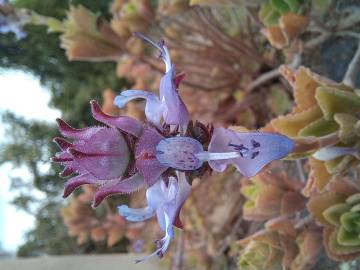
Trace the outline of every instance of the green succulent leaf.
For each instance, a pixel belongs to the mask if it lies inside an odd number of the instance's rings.
[[[330,237],[329,242],[330,249],[333,250],[338,254],[342,255],[349,254],[360,251],[360,245],[358,246],[346,246],[339,243],[337,239],[338,237],[338,230],[335,230]]]
[[[240,257],[239,264],[239,268],[245,270],[261,270],[265,269],[272,270],[281,270],[280,260],[281,256],[281,251],[273,247],[268,244],[255,241],[251,241],[245,249]]]
[[[262,5],[260,10],[259,15],[260,18],[266,26],[277,24],[279,19],[281,15],[272,5],[270,2],[266,3],[267,4]]]
[[[338,173],[346,169],[349,165],[351,163],[355,160],[353,156],[348,155],[346,156],[342,156],[333,160],[325,161],[325,165],[328,172],[332,174]]]
[[[285,14],[291,11],[289,5],[283,0],[271,0],[271,4],[279,13],[283,15],[284,14]]]
[[[137,13],[137,9],[135,3],[129,2],[130,3],[126,3],[123,8],[123,12],[127,15],[132,15]]]
[[[330,223],[333,225],[338,226],[342,225],[341,224],[340,221],[340,217],[346,212],[350,210],[351,206],[348,204],[344,203],[340,203],[332,206],[326,209],[323,213],[324,218]]]
[[[360,239],[357,232],[355,231],[349,231],[342,227],[340,227],[337,236],[337,240],[340,245],[347,246],[359,246],[360,244]]]
[[[259,195],[260,191],[260,187],[257,185],[253,184],[253,185],[246,186],[242,188],[242,192],[245,197],[249,199],[255,200],[258,195]]]
[[[360,203],[360,193],[357,193],[347,198],[346,203],[353,205]]]
[[[344,227],[347,231],[356,232],[357,232],[359,228],[356,223],[356,222],[360,220],[360,213],[358,212],[348,212],[341,215],[340,220],[342,227]]]
[[[331,120],[327,120],[323,117],[311,123],[310,123],[299,131],[298,135],[303,137],[312,136],[320,137],[334,132],[338,130],[339,128],[338,124],[335,122]]]
[[[334,115],[334,119],[339,125],[340,126],[339,133],[340,140],[344,143],[350,143],[355,141],[357,136],[355,128],[356,123],[359,122],[357,118],[349,114],[342,113],[338,113]]]
[[[272,87],[270,91],[271,91],[269,98],[269,103],[272,113],[276,115],[280,115],[284,114],[288,111],[289,111],[292,106],[292,103],[288,96],[284,90],[278,87]]]
[[[256,205],[256,203],[255,202],[251,200],[247,200],[243,205],[243,208],[246,209],[251,209],[255,207]]]
[[[350,211],[355,212],[360,212],[360,204],[357,204],[353,206],[350,210]],[[359,221],[359,226],[360,224],[360,219]]]
[[[289,7],[291,11],[295,13],[299,11],[300,5],[302,1],[303,3],[303,0],[284,0],[284,1]]]
[[[340,90],[336,88],[322,86],[317,88],[316,92],[315,97],[324,115],[325,119],[330,120],[332,119],[334,114],[339,113],[355,113],[360,111],[360,97],[353,93],[352,92]]]

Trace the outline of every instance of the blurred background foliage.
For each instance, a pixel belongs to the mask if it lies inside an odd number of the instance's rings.
[[[125,240],[109,249],[105,241],[96,242],[90,241],[79,247],[73,237],[68,235],[68,231],[62,220],[59,210],[64,204],[61,196],[64,182],[59,179],[58,174],[60,167],[54,166],[49,166],[49,159],[56,153],[56,146],[51,140],[58,134],[55,121],[53,125],[44,122],[36,121],[27,121],[10,113],[1,116],[6,125],[6,143],[1,146],[0,163],[10,162],[15,167],[26,166],[30,171],[29,179],[12,179],[12,188],[20,192],[13,202],[17,207],[34,215],[36,222],[36,227],[27,234],[25,244],[18,249],[18,256],[35,256],[43,254],[62,254],[120,252],[126,250],[127,241]],[[16,41],[14,35],[10,34],[0,35],[0,66],[3,68],[20,69],[31,73],[40,79],[42,84],[51,92],[51,106],[60,110],[65,118],[79,127],[92,124],[89,104],[89,100],[94,99],[101,100],[103,89],[108,88],[120,89],[129,84],[125,79],[118,78],[114,72],[108,72],[115,69],[114,63],[69,62],[59,44],[59,33],[48,34],[45,26],[28,25],[24,28],[28,34],[26,38]],[[31,9],[41,14],[55,17],[60,19],[64,18],[70,5],[68,1],[60,1],[21,0],[11,2],[15,7]],[[100,12],[109,17],[108,8],[112,1],[84,1],[72,1],[71,4],[81,4],[94,11]],[[46,200],[38,200],[27,191],[32,187],[44,193]]]

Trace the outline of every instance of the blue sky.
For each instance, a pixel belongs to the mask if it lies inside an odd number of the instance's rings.
[[[28,119],[38,119],[47,121],[51,121],[60,116],[60,112],[56,110],[49,108],[48,105],[50,98],[49,93],[40,84],[38,79],[30,74],[21,71],[9,70],[0,70],[0,114],[5,111],[9,110]],[[28,174],[25,168],[14,170],[10,164],[0,165],[0,243],[6,250],[14,252],[23,241],[24,234],[34,226],[34,218],[22,211],[18,210],[9,204],[15,194],[9,191],[10,180],[9,179],[10,176],[20,176],[26,179]],[[2,125],[0,118],[0,144],[7,138]],[[41,197],[41,192],[34,195]]]

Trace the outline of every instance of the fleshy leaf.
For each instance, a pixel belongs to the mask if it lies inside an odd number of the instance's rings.
[[[272,6],[273,5],[269,2],[262,4],[261,7],[259,14],[260,19],[264,22],[264,24],[268,26],[273,25],[278,23],[279,17],[282,15]]]
[[[329,182],[332,176],[327,170],[324,162],[311,157],[309,159],[309,163],[311,167],[311,173],[314,178],[315,176],[315,184],[319,191],[323,191],[326,186]]]
[[[282,14],[287,13],[290,11],[290,8],[284,0],[270,0],[270,1],[272,5],[276,10]]]
[[[339,132],[339,137],[342,143],[350,143],[355,141],[357,136],[355,126],[358,121],[359,120],[355,117],[349,114],[342,113],[338,113],[334,115],[334,120],[338,123],[340,127]]]
[[[328,172],[332,174],[338,173],[346,169],[349,164],[353,161],[354,161],[354,157],[350,155],[345,155],[347,156],[342,156],[332,160],[325,161],[325,165]]]
[[[295,113],[284,116],[279,117],[271,121],[272,126],[279,132],[288,136],[293,137],[298,136],[298,132],[309,124],[318,119],[322,117],[322,113],[319,107],[315,106],[299,113]]]
[[[350,231],[346,229],[344,228],[346,227],[340,227],[338,232],[337,235],[337,240],[339,244],[348,247],[356,247],[360,245],[360,239],[357,232],[355,231]],[[348,212],[347,214],[349,214]]]
[[[356,193],[358,194],[355,194],[351,196],[346,199],[346,202],[352,205],[359,204],[360,202],[360,193]]]
[[[323,194],[319,194],[312,197],[310,199],[308,203],[307,207],[313,217],[319,222],[325,225],[331,225],[331,223],[325,218],[323,214],[326,209],[333,205],[344,202],[344,198],[341,195],[333,193],[325,193]]]
[[[348,91],[339,90],[339,89],[331,87],[319,87],[316,91],[315,97],[323,113],[325,118],[329,120],[332,119],[334,114],[339,113],[354,113],[360,111],[360,97],[355,94]]]
[[[348,211],[350,212],[343,213],[340,218],[341,224],[344,229],[351,232],[351,231],[355,231],[358,235],[359,231],[359,227],[357,223],[360,219],[360,213],[356,212],[354,212]]]
[[[89,10],[82,6],[75,7],[71,6],[67,15],[67,19],[64,23],[64,32],[61,38],[62,43],[61,46],[66,49],[66,53],[69,60],[83,60],[96,61],[113,60],[119,57],[121,52],[122,46],[121,41],[117,35],[112,30],[106,21],[99,19],[97,14],[92,13]]]
[[[317,81],[310,70],[303,67],[300,67],[296,72],[294,91],[294,96],[297,106],[294,111],[298,112],[303,111],[317,106],[317,102],[315,98],[315,92],[317,87],[321,86],[320,82]]]
[[[340,245],[341,244],[337,241],[337,237],[338,231],[328,227],[324,229],[324,234],[323,232],[325,246],[326,250],[328,256],[334,260],[339,261],[349,261],[355,259],[360,253],[360,246],[355,247]]]
[[[289,13],[285,14],[280,18],[279,23],[282,29],[289,39],[293,39],[294,38],[303,32],[307,26],[309,22],[309,17],[289,12]]]
[[[266,28],[262,31],[265,36],[266,36],[270,43],[274,48],[281,49],[288,45],[289,43],[288,37],[287,37],[279,26],[275,25],[276,26],[270,26]]]
[[[338,130],[339,127],[337,123],[331,120],[326,120],[323,116],[323,118],[318,119],[303,128],[298,132],[298,136],[306,137],[311,136],[321,137],[334,132]]]
[[[340,203],[331,206],[324,211],[323,214],[324,218],[330,223],[335,226],[339,226],[341,225],[340,220],[341,215],[346,212],[350,210],[350,205],[345,203]]]

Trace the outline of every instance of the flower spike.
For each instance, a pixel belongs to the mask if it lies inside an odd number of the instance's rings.
[[[93,118],[104,125],[77,129],[72,127],[63,120],[57,119],[60,133],[66,138],[54,138],[60,150],[51,160],[65,166],[60,176],[65,177],[76,174],[65,183],[64,197],[68,196],[77,188],[83,185],[96,186],[92,207],[96,207],[109,196],[117,194],[128,194],[146,188],[147,206],[136,209],[124,205],[118,206],[118,213],[127,220],[133,222],[144,221],[156,216],[159,226],[164,233],[163,237],[156,241],[156,251],[148,256],[136,261],[141,262],[156,255],[161,258],[166,252],[174,236],[174,227],[183,228],[180,218],[180,212],[191,191],[191,180],[213,170],[219,172],[224,171],[228,165],[234,165],[240,173],[247,177],[255,176],[271,161],[286,157],[294,149],[294,141],[283,135],[267,132],[238,132],[223,128],[213,128],[212,124],[206,125],[199,122],[189,122],[189,113],[179,94],[178,88],[185,74],[176,74],[175,67],[171,62],[170,53],[164,42],[157,43],[140,33],[133,34],[149,43],[160,51],[160,58],[164,61],[166,70],[160,81],[159,95],[144,90],[129,90],[121,92],[113,101],[116,106],[122,108],[133,99],[145,99],[145,114],[148,122],[142,123],[130,117],[106,115],[95,100],[90,102]],[[330,152],[331,157],[345,154],[358,155],[352,149],[335,147]],[[288,193],[283,196],[293,199],[292,193]],[[321,156],[322,152],[317,152],[315,156]]]

